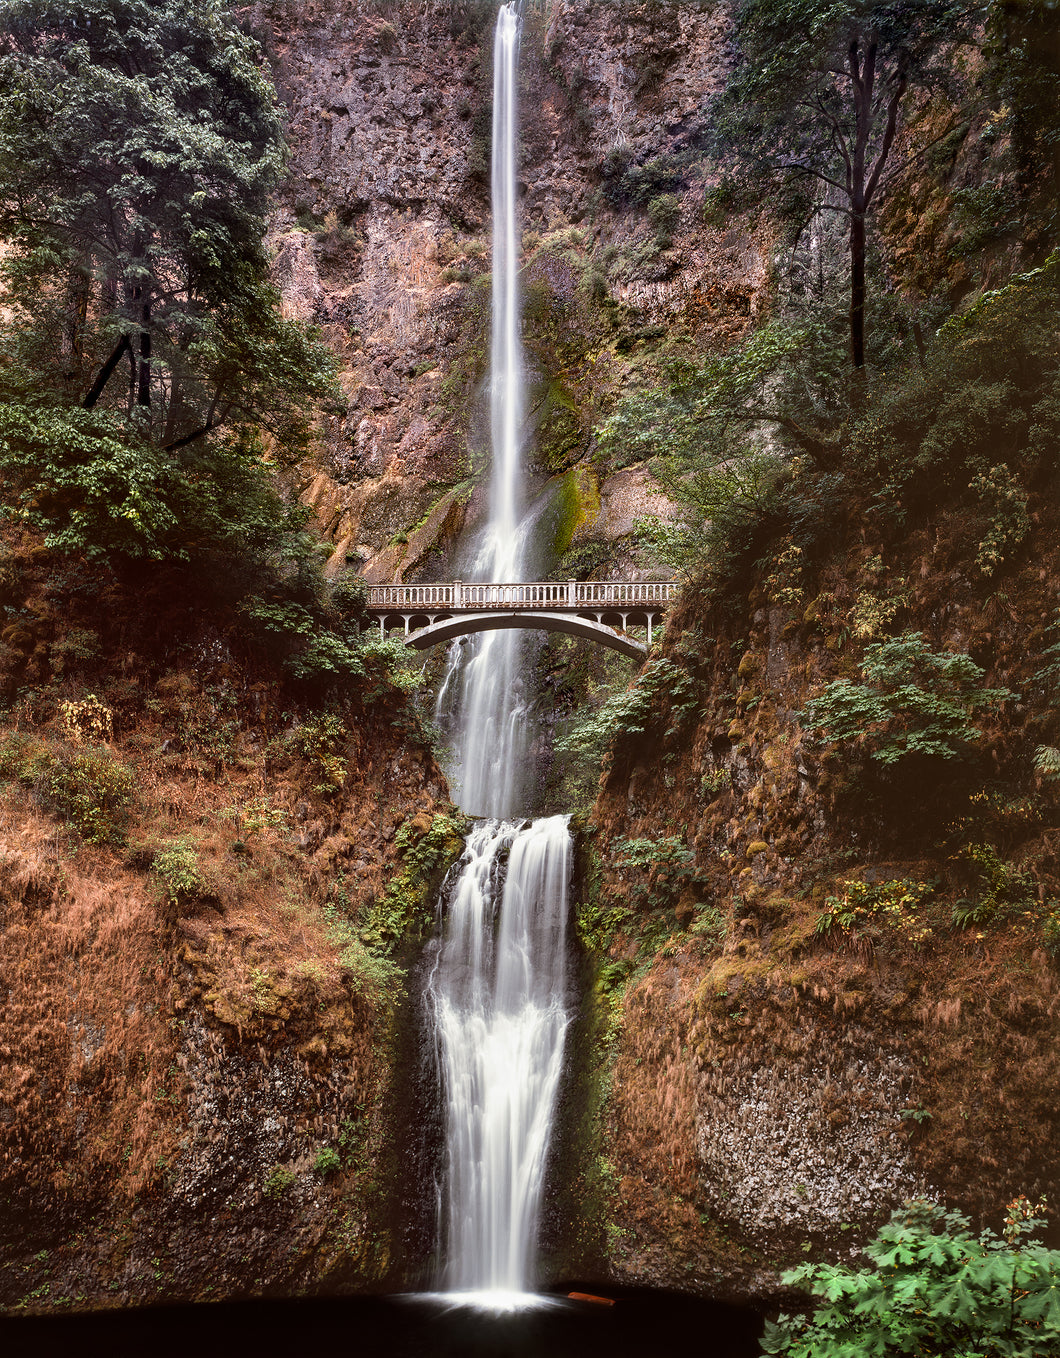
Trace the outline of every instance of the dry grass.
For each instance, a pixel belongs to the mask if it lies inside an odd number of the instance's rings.
[[[174,978],[158,910],[137,875],[115,870],[101,877],[57,856],[55,827],[34,811],[6,800],[0,822],[0,907],[3,926],[0,974],[5,999],[0,1068],[0,1154],[8,1171],[17,1165],[21,1176],[66,1190],[100,1188],[102,1181],[118,1178],[131,1193],[155,1180],[175,1145],[178,1128],[159,1111],[162,1100],[180,1095],[171,1069],[176,1047],[168,1019]]]

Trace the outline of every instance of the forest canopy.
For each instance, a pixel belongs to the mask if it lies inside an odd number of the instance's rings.
[[[331,391],[333,361],[315,336],[281,315],[262,247],[267,204],[283,173],[285,152],[281,121],[259,48],[218,0],[81,0],[77,3],[13,0],[0,6],[0,233],[8,244],[0,268],[0,301],[7,321],[0,336],[0,463],[21,518],[44,530],[53,545],[102,557],[183,555],[194,536],[239,523],[241,499],[261,510],[268,497],[262,485],[249,489],[260,469],[260,431],[290,446],[304,441],[312,411]]]

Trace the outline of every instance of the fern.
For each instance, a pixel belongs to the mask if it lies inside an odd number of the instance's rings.
[[[1060,779],[1060,749],[1051,746],[1043,745],[1036,748],[1034,759],[1035,772],[1041,777],[1048,780],[1055,780]]]

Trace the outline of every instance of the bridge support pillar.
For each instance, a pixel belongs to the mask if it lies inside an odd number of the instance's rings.
[[[410,626],[411,614],[403,614],[405,636],[408,637],[410,630]]]
[[[652,635],[654,614],[649,611],[646,616],[647,618],[647,646],[650,648],[652,644]]]

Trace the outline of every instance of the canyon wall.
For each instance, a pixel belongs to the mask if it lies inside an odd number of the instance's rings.
[[[287,200],[274,218],[270,240],[275,275],[291,312],[320,324],[341,361],[349,411],[326,420],[313,462],[287,469],[290,484],[312,507],[333,547],[332,570],[354,565],[369,581],[448,577],[460,534],[480,520],[489,448],[483,401],[489,331],[489,148],[492,10],[488,5],[257,5],[248,15],[272,53],[279,92],[290,112],[291,174]],[[531,370],[529,448],[533,487],[572,503],[542,551],[547,567],[576,573],[635,564],[627,545],[638,515],[668,512],[643,465],[613,465],[594,456],[593,423],[643,352],[672,330],[698,340],[737,336],[763,302],[772,267],[769,239],[703,219],[704,192],[694,152],[703,133],[702,103],[724,80],[727,24],[723,8],[709,4],[554,4],[527,8],[522,55],[521,202],[525,264],[525,343]]]

